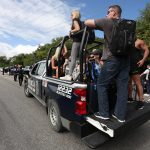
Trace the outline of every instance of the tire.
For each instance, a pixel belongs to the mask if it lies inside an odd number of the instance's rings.
[[[31,93],[29,91],[28,86],[28,82],[29,81],[25,80],[24,85],[24,92],[27,97],[33,97]]]
[[[58,105],[54,100],[50,99],[48,101],[48,113],[49,121],[50,125],[54,131],[58,132],[62,132],[64,128],[63,128],[61,119],[60,115],[60,111]]]

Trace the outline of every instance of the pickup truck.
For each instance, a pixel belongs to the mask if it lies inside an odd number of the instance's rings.
[[[88,37],[88,29],[85,27],[81,43],[79,60],[80,64],[79,73],[78,77],[73,81],[62,80],[59,78],[54,78],[52,74],[51,63],[50,61],[51,57],[52,50],[55,50],[60,45],[62,50],[64,44],[68,39],[67,35],[56,47],[52,47],[49,51],[47,59],[36,63],[31,71],[24,81],[24,92],[27,97],[33,96],[45,106],[49,119],[49,123],[53,130],[60,132],[66,129],[72,132],[80,137],[86,145],[87,144],[90,148],[96,148],[106,141],[116,137],[127,132],[131,132],[134,128],[139,126],[143,124],[149,120],[150,116],[150,105],[145,103],[145,106],[143,110],[135,110],[136,102],[128,104],[127,109],[127,117],[125,123],[120,123],[112,118],[106,121],[99,119],[94,116],[94,112],[98,112],[96,83],[88,79],[84,68],[88,66],[86,63],[85,55],[87,48],[88,43],[86,42]],[[116,97],[115,93],[116,89],[113,83],[110,89],[109,96],[111,100],[110,103],[110,109],[112,109],[115,103]],[[58,61],[58,75],[60,78],[60,69],[59,58]],[[101,45],[103,43],[94,41],[96,45],[92,46],[93,47]]]

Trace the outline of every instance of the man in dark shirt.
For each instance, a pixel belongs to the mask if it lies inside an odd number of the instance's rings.
[[[139,101],[137,103],[137,109],[143,109],[144,107],[144,102],[143,104],[144,99],[143,94],[143,89],[140,76],[142,69],[142,65],[143,67],[144,63],[147,59],[149,54],[149,50],[148,47],[143,40],[139,39],[138,38],[135,42],[135,43],[134,47],[130,50],[130,77],[128,91],[129,89],[128,93],[129,92],[128,94],[129,98],[128,97],[128,102],[134,102],[132,96],[132,80],[135,84],[137,89],[137,93],[139,98]],[[143,56],[142,54],[143,51]]]
[[[101,119],[105,120],[110,119],[109,105],[108,98],[108,87],[109,85],[112,81],[114,79],[116,80],[117,88],[117,99],[114,111],[112,115],[117,121],[122,123],[125,122],[126,110],[128,94],[128,90],[129,70],[129,58],[128,56],[124,57],[119,57],[113,56],[113,55],[109,49],[109,45],[113,28],[113,20],[111,19],[119,19],[121,16],[122,9],[117,5],[113,5],[108,8],[107,16],[106,18],[98,19],[90,19],[85,21],[85,25],[89,26],[102,31],[104,32],[104,40],[105,38],[103,53],[102,59],[104,62],[102,69],[101,67],[101,72],[98,78],[97,85],[98,94],[99,112],[95,113],[95,116]]]

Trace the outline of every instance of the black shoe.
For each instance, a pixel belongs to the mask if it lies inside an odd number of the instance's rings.
[[[95,112],[97,113],[94,113],[94,116],[101,119],[105,120],[109,120],[110,118],[109,117],[105,117],[101,116],[99,112]]]
[[[133,103],[134,102],[133,98],[128,97],[130,98],[128,98],[128,103]]]
[[[112,114],[112,117],[116,119],[118,122],[123,123],[125,122],[125,120],[119,119],[116,115]]]
[[[137,104],[136,108],[139,110],[143,109],[144,107],[144,102],[142,101],[138,101]]]

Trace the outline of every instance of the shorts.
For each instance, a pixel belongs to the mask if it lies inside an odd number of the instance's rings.
[[[130,66],[130,70],[129,75],[141,74],[142,72],[142,68],[140,66],[139,68],[137,64],[133,64],[131,65]]]

